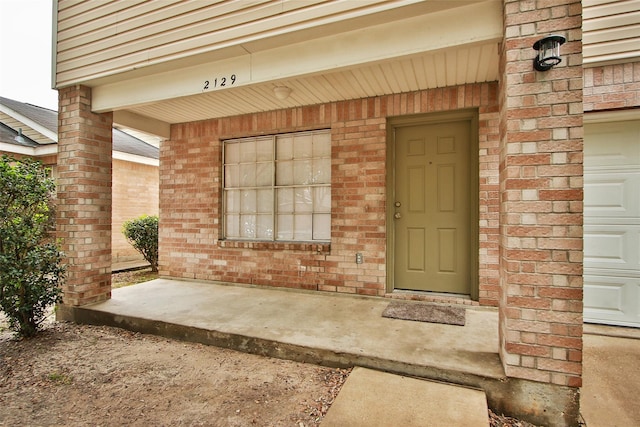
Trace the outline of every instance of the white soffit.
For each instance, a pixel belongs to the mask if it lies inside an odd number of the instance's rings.
[[[114,120],[118,123],[118,116],[133,118],[140,116],[167,123],[177,123],[261,111],[456,85],[498,80],[498,44],[502,37],[502,20],[501,3],[489,1],[392,22],[243,55],[228,59],[164,72],[153,75],[94,86],[92,93],[92,106],[96,112],[117,111]],[[284,85],[293,89],[291,96],[282,102],[273,97],[273,86]],[[168,130],[165,126],[160,134],[164,136]],[[129,122],[127,126],[136,128],[135,123]]]
[[[22,133],[37,143],[45,145],[48,144],[56,143],[58,137],[56,133],[51,131],[43,126],[4,105],[0,104],[0,121],[15,130],[22,129]]]

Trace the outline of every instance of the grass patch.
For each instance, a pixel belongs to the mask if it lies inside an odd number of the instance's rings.
[[[69,375],[62,373],[56,372],[54,372],[50,374],[49,373],[48,378],[51,382],[62,385],[68,385],[72,383],[73,382],[73,378]]]
[[[158,278],[158,273],[152,272],[150,267],[148,268],[138,270],[121,272],[117,273],[113,273],[112,278],[112,288],[119,288],[133,285],[139,283],[148,281],[153,280]]]

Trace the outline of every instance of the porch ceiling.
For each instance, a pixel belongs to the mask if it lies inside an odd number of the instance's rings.
[[[420,2],[410,8],[402,8],[394,11],[403,15],[381,15],[369,22],[357,20],[345,22],[340,27],[328,26],[314,29],[313,37],[305,32],[294,32],[271,39],[242,43],[212,52],[132,70],[128,72],[87,82],[92,88],[92,106],[96,112],[113,111],[116,125],[170,138],[170,124],[189,122],[266,111],[466,84],[498,80],[499,44],[503,36],[502,3],[495,0],[466,0],[459,2]],[[276,86],[287,86],[292,93],[285,99],[278,99],[273,92]],[[223,77],[227,85],[219,85]]]
[[[302,77],[292,78],[171,99],[127,108],[130,112],[171,124],[264,111],[398,93],[471,83],[494,81],[498,79],[498,42],[491,42],[467,46],[451,48],[429,54],[409,56],[391,61],[383,61],[365,66]],[[287,86],[293,90],[286,100],[276,99],[273,90],[277,86]]]

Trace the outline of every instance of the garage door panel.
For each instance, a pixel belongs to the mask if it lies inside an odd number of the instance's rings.
[[[585,224],[584,229],[584,259],[585,267],[592,268],[600,268],[616,270],[629,270],[640,271],[640,225],[597,225]]]
[[[585,124],[585,140],[588,139],[589,147],[585,143],[584,158],[584,162],[585,166],[594,167],[604,167],[608,166],[616,168],[628,165],[636,166],[640,165],[640,121],[627,121],[625,122],[599,123],[589,124]]]
[[[636,309],[640,304],[640,279],[631,277],[620,277],[593,275],[585,274],[584,281],[584,318],[585,322],[605,323],[623,326],[637,326],[640,322],[640,314]]]
[[[584,143],[584,319],[588,322],[627,326],[640,327],[640,120],[606,123],[585,123]]]
[[[626,172],[610,171],[585,171],[585,181],[584,206],[585,214],[590,220],[596,217],[621,217],[636,218],[640,217],[640,175],[640,171],[630,171]]]

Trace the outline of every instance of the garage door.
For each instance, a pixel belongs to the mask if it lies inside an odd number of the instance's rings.
[[[584,208],[584,322],[600,323],[625,326],[640,327],[640,120],[602,123],[585,123],[584,176],[585,183]]]

